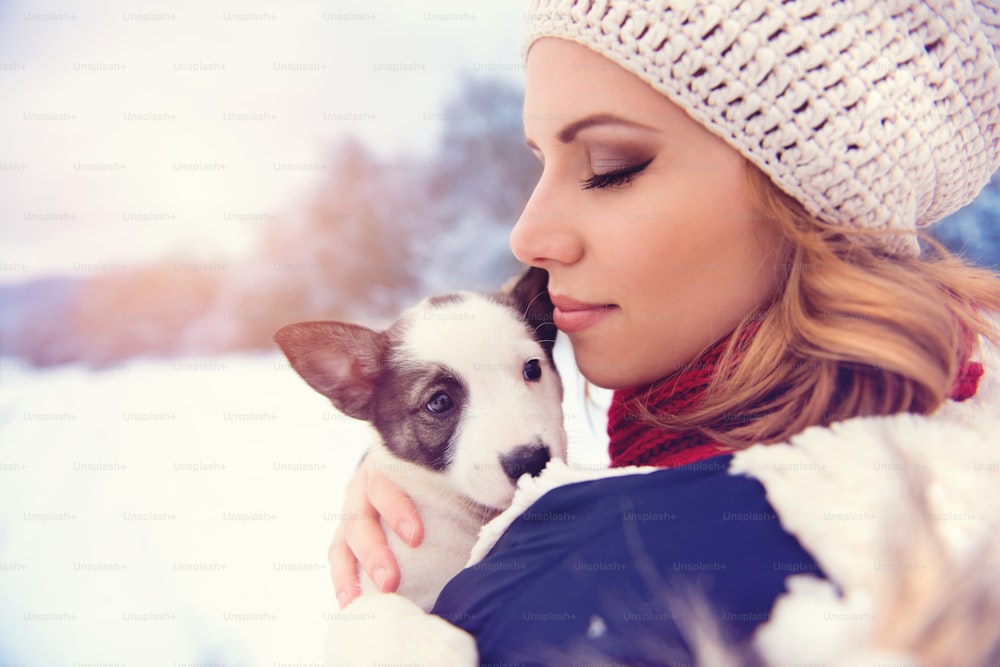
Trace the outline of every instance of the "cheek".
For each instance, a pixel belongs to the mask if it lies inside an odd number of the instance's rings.
[[[769,291],[773,277],[773,256],[779,244],[777,231],[758,219],[751,204],[741,160],[727,160],[718,171],[718,179],[707,178],[708,169],[681,170],[677,173],[663,173],[657,188],[646,188],[643,203],[636,208],[647,212],[645,216],[636,215],[632,230],[610,241],[619,244],[616,254],[623,258],[622,267],[638,296],[650,299],[652,303],[693,307],[701,314],[750,300],[756,305],[760,293]]]
[[[611,351],[601,346],[599,341],[588,340],[581,343],[574,343],[574,352],[576,363],[582,375],[591,383],[603,389],[616,389],[644,385],[644,374],[640,372],[642,367],[628,358],[632,354],[632,350],[617,345]]]
[[[609,237],[605,250],[629,261],[620,262],[615,282],[624,314],[617,322],[609,321],[607,330],[599,336],[574,341],[580,370],[596,384],[607,387],[637,386],[669,375],[695,357],[701,350],[728,334],[742,318],[768,302],[778,286],[774,264],[781,241],[778,233],[755,221],[748,209],[729,205],[702,207],[686,203],[663,215],[661,224],[648,224],[630,233]]]
[[[645,319],[651,330],[662,331],[666,328],[690,332],[704,344],[712,342],[733,328],[741,318],[767,302],[775,287],[773,253],[749,233],[705,224],[701,234],[694,234],[658,244],[664,250],[659,253],[648,253],[644,261],[635,263],[634,270],[637,315]]]

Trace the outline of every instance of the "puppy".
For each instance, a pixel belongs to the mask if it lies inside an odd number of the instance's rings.
[[[556,330],[551,320],[552,305],[546,292],[547,272],[532,268],[500,294],[465,293],[429,298],[407,311],[384,332],[342,322],[310,322],[286,325],[274,337],[292,366],[306,382],[347,415],[372,423],[379,436],[368,454],[369,462],[407,492],[414,502],[425,527],[425,538],[418,548],[409,547],[388,527],[383,527],[402,574],[398,593],[429,611],[445,583],[464,566],[481,527],[510,504],[517,480],[524,474],[538,475],[551,458],[566,459],[566,442],[562,410],[562,386],[552,358]],[[364,573],[360,573],[363,594],[377,589]]]

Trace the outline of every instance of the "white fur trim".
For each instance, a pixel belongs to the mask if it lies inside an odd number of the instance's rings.
[[[949,403],[932,416],[904,414],[874,418],[860,418],[804,431],[786,444],[752,447],[735,455],[729,471],[761,480],[784,528],[797,537],[843,594],[839,598],[831,585],[805,575],[789,578],[790,592],[778,600],[770,620],[757,631],[756,644],[766,661],[777,663],[803,659],[841,665],[867,664],[868,657],[899,664],[908,649],[880,636],[879,615],[908,611],[885,596],[894,584],[905,580],[934,590],[933,581],[957,571],[970,572],[978,551],[993,540],[1000,522],[1000,417],[994,373],[987,373],[975,398],[962,403]],[[996,577],[979,566],[983,585],[997,588]],[[994,350],[986,350],[986,368],[996,368]]]
[[[881,418],[853,419],[824,428],[808,429],[786,445],[757,446],[736,454],[730,469],[734,473],[746,473],[761,481],[785,528],[797,536],[832,578],[847,585],[871,586],[879,575],[870,562],[859,562],[859,554],[867,554],[885,532],[893,529],[894,508],[906,499],[903,479],[907,473],[929,476],[929,505],[937,520],[936,527],[956,554],[983,537],[988,522],[984,519],[1000,516],[1000,489],[996,472],[1000,467],[1000,420],[983,418],[973,423],[905,414]]]

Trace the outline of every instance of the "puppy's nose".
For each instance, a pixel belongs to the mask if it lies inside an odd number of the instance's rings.
[[[540,473],[552,456],[549,449],[546,445],[526,445],[516,448],[512,452],[500,456],[501,465],[506,474],[512,482],[516,482],[523,474],[527,473],[534,477]]]

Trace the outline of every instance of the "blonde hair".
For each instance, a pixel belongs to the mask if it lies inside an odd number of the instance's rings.
[[[711,382],[700,401],[689,413],[666,415],[645,410],[645,419],[660,427],[699,431],[716,442],[737,449],[759,442],[780,442],[808,427],[857,416],[894,414],[899,412],[930,413],[948,399],[964,362],[976,353],[980,336],[998,344],[1000,336],[989,315],[1000,313],[1000,275],[969,266],[928,237],[922,237],[926,250],[920,258],[889,256],[845,236],[842,230],[811,217],[798,202],[782,192],[758,169],[746,161],[749,189],[763,224],[775,224],[787,241],[779,252],[777,269],[784,273],[777,293],[767,307],[744,318],[729,338]]]

